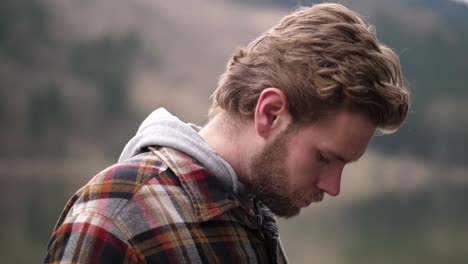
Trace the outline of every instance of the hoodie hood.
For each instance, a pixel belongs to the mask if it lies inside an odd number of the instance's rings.
[[[164,108],[159,108],[151,113],[143,122],[140,126],[136,134],[126,145],[119,158],[120,163],[140,153],[143,148],[151,146],[160,146],[173,148],[183,152],[189,155],[200,162],[220,180],[228,189],[232,189],[235,193],[239,193],[242,186],[238,179],[236,174],[231,166],[216,153],[209,146],[197,132],[201,129],[195,125],[185,123],[175,116],[171,114]]]

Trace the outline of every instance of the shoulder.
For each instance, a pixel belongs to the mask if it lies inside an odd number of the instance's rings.
[[[152,196],[160,196],[164,190],[176,191],[182,188],[179,180],[170,170],[164,161],[151,151],[148,151],[135,156],[123,162],[115,164],[105,169],[96,175],[84,186],[78,191],[70,201],[68,216],[70,216],[84,212],[96,212],[110,219],[113,219],[120,214],[122,209],[130,205],[128,203],[136,203],[135,198],[139,202],[143,201]]]
[[[139,252],[134,250],[129,239],[133,236],[122,229],[120,217],[123,210],[132,204],[135,197],[144,189],[143,187],[151,182],[166,170],[164,163],[149,151],[134,157],[125,162],[110,166],[95,176],[69,200],[59,219],[49,242],[46,263],[56,263],[60,261],[70,261],[79,258],[80,262],[86,262],[91,259],[99,258],[102,263],[115,263],[116,259],[126,259],[129,263],[133,263],[144,258]],[[177,184],[175,179],[165,180],[170,184]],[[138,213],[134,213],[134,217],[140,217]]]

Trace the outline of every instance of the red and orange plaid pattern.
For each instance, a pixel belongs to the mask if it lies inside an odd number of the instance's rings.
[[[153,148],[124,162],[110,167],[97,175],[74,195],[67,204],[55,228],[50,241],[44,263],[273,263],[285,263],[286,259],[279,244],[272,250],[270,244],[261,232],[260,224],[252,215],[252,209],[248,199],[242,199],[231,190],[226,190],[219,180],[198,162],[180,151],[164,148]]]

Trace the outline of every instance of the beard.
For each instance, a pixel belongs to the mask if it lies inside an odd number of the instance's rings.
[[[277,217],[290,218],[296,216],[300,213],[302,207],[300,204],[301,201],[313,201],[315,202],[323,200],[323,193],[313,194],[313,195],[295,192],[291,193],[289,185],[290,177],[285,166],[288,154],[287,146],[292,133],[289,128],[280,134],[271,142],[258,152],[254,154],[250,166],[252,176],[252,180],[246,184],[250,191],[272,211]]]

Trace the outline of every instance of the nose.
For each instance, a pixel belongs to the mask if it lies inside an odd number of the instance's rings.
[[[338,196],[340,192],[341,184],[341,179],[343,167],[332,172],[323,175],[318,181],[316,186],[321,190],[327,193],[328,195],[333,196]]]

